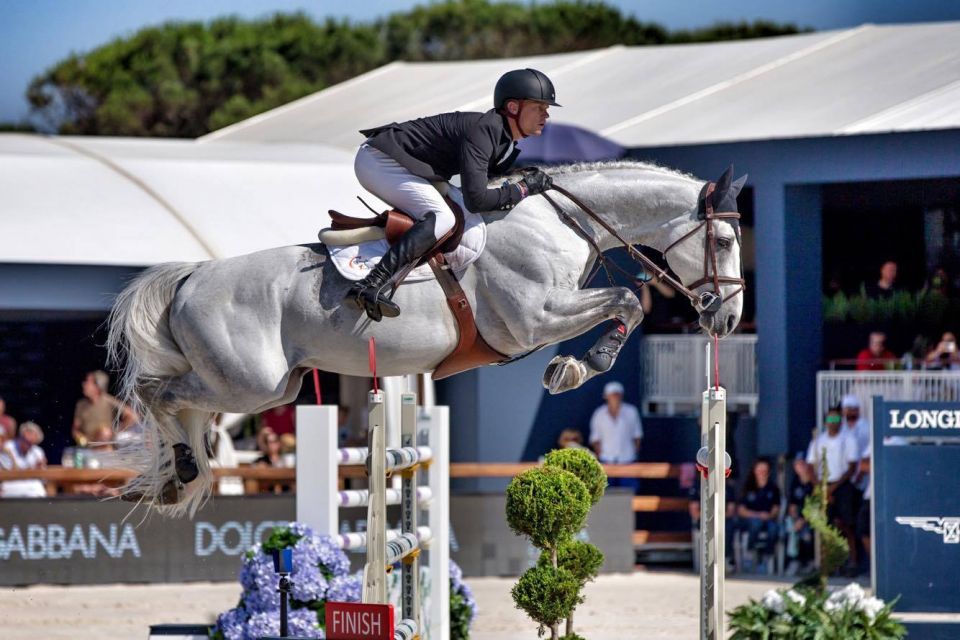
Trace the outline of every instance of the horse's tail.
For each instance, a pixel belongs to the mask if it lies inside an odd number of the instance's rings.
[[[110,367],[122,371],[119,396],[125,401],[141,403],[138,391],[162,378],[188,372],[191,366],[172,336],[169,325],[169,308],[178,287],[196,268],[197,263],[160,263],[137,276],[118,296],[109,316],[109,329],[107,341],[108,361]]]
[[[173,418],[156,411],[158,398],[162,393],[164,380],[191,371],[191,365],[173,337],[169,324],[169,309],[179,286],[197,267],[197,263],[163,263],[148,269],[134,279],[118,296],[110,313],[107,345],[109,367],[121,371],[118,398],[138,414],[143,430],[143,441],[129,445],[118,452],[121,464],[139,471],[141,475],[125,487],[124,494],[157,504],[166,483],[173,477],[171,444],[183,441],[185,436]]]

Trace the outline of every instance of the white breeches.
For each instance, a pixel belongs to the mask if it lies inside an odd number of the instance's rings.
[[[437,216],[434,231],[435,236],[438,240],[451,230],[456,222],[454,214],[437,189],[427,180],[412,173],[391,157],[379,150],[365,143],[360,146],[355,159],[354,169],[360,184],[367,190],[391,206],[402,211],[419,220],[432,211]]]

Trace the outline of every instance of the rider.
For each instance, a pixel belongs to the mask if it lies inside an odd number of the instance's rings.
[[[528,171],[519,182],[488,188],[489,177],[504,174],[517,158],[516,141],[531,135],[540,135],[547,120],[549,106],[556,106],[554,85],[546,75],[534,68],[509,71],[498,80],[494,93],[494,108],[486,112],[452,112],[361,131],[368,138],[360,147],[355,160],[355,172],[362,186],[385,202],[413,217],[417,221],[387,252],[365,278],[351,286],[347,298],[375,321],[399,315],[400,308],[384,294],[393,276],[418,260],[454,227],[457,218],[433,183],[448,181],[453,175],[460,174],[464,204],[468,210],[476,212],[511,209],[525,197],[542,192],[552,186],[551,177],[539,170]]]

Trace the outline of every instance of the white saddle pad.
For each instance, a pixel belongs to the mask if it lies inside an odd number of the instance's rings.
[[[357,281],[363,279],[380,260],[390,246],[384,238],[358,244],[341,246],[328,246],[328,251],[337,270],[346,280]],[[453,251],[444,254],[447,263],[454,272],[461,271],[474,262],[483,251],[486,241],[486,231],[484,219],[478,214],[468,211],[463,205],[462,195],[459,189],[450,188],[448,196],[463,208],[465,216],[465,227],[461,242]],[[435,278],[429,265],[425,264],[413,270],[403,282],[416,282]]]

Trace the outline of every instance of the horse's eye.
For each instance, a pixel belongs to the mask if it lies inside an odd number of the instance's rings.
[[[717,238],[717,244],[718,248],[726,250],[731,248],[732,244],[731,240],[728,238]]]

